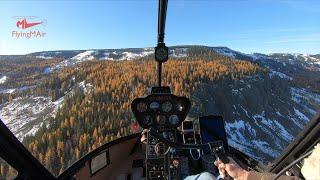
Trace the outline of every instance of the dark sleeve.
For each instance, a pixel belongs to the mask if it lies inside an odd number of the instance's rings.
[[[246,180],[273,180],[273,179],[275,176],[275,174],[269,173],[261,173],[253,171],[250,171],[248,177],[248,179]],[[297,177],[293,176],[281,176],[277,179],[280,180],[300,180]]]

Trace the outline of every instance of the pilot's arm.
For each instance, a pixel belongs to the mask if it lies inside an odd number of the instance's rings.
[[[276,175],[271,173],[262,173],[254,171],[247,171],[242,168],[235,162],[230,158],[230,163],[225,164],[223,163],[219,160],[215,161],[215,165],[218,167],[220,175],[224,176],[226,172],[234,179],[237,180],[273,180]],[[281,176],[277,179],[280,180],[298,180],[298,178],[293,176]]]
[[[219,173],[223,175],[224,175],[226,171],[230,176],[237,180],[272,180],[277,175],[270,173],[261,173],[253,171],[247,171],[243,169],[235,162],[230,158],[230,163],[226,164],[225,164],[218,160],[215,163],[219,170]],[[301,171],[302,174],[306,180],[312,180],[319,179],[320,175],[320,143],[318,143],[314,148],[313,153],[312,151],[311,155],[304,159],[304,162]],[[281,176],[277,179],[280,180],[294,180],[299,179],[298,177],[290,176]]]

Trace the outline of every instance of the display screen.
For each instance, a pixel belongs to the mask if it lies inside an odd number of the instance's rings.
[[[193,127],[193,122],[191,121],[184,121],[182,127],[183,130],[188,130],[193,129],[191,130],[195,129]]]
[[[229,151],[228,147],[227,134],[226,134],[224,121],[222,117],[223,116],[215,116],[211,115],[213,116],[207,116],[199,117],[200,128],[201,142],[203,144],[219,140],[223,141],[224,146],[224,150],[227,152]]]

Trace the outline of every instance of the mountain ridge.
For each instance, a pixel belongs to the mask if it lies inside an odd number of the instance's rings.
[[[68,50],[64,49],[58,50],[51,50],[37,51],[29,53],[23,54],[21,55],[32,55],[41,53],[46,52],[61,52],[65,51],[66,52],[77,51],[96,50],[116,50],[135,49],[140,49],[151,48],[153,49],[155,47],[125,47],[123,48],[98,48],[80,49]],[[215,46],[201,45],[193,44],[195,45],[191,45],[185,44],[187,45],[177,45],[167,46],[170,48],[174,48],[193,47],[200,47],[219,48],[227,48],[233,51],[237,52],[241,52],[242,51],[232,49],[227,46]],[[252,54],[261,54],[265,55],[278,54],[302,54],[309,55],[320,56],[320,52],[318,53],[308,53],[290,52],[276,52],[268,53],[256,52],[253,52],[249,53],[242,53],[245,54],[249,55]],[[1,56],[13,56],[11,55],[0,55]]]
[[[271,70],[274,75],[279,75],[284,77],[300,79],[300,81],[306,84],[303,86],[311,86],[313,90],[320,92],[320,83],[308,83],[309,79],[312,79],[312,82],[320,81],[320,56],[316,55],[308,55],[296,53],[292,54],[284,53],[276,53],[264,54],[258,53],[248,54],[233,50],[227,47],[221,46],[209,47],[211,46],[193,45],[178,45],[169,47],[169,58],[174,59],[202,56],[204,54],[212,53],[208,56],[211,56],[215,54],[235,59],[243,60],[258,64],[263,67]],[[58,64],[52,67],[48,67],[45,71],[47,73],[69,66],[74,66],[79,63],[86,61],[97,60],[97,61],[108,60],[123,60],[148,59],[152,59],[154,55],[154,48],[122,48],[120,49],[103,49],[71,51],[67,51],[64,56],[64,60]],[[57,51],[53,51],[47,52],[46,51],[33,53],[31,55],[39,58],[60,57],[64,53]]]
[[[45,154],[55,152],[56,145],[64,141],[69,144],[80,142],[87,138],[94,139],[79,146],[81,156],[103,143],[128,134],[131,120],[129,107],[130,99],[147,93],[147,89],[156,82],[152,48],[135,49],[89,50],[70,52],[52,52],[48,53],[44,52],[26,56],[0,58],[6,68],[0,67],[0,78],[5,76],[4,81],[0,86],[0,117],[31,150],[37,158]],[[172,87],[173,92],[177,94],[187,92],[193,104],[191,112],[192,117],[213,114],[222,115],[226,121],[226,129],[229,135],[229,143],[249,155],[262,162],[267,162],[278,156],[286,145],[292,140],[319,108],[320,102],[319,82],[320,75],[318,64],[310,62],[302,56],[275,54],[269,56],[258,54],[248,56],[243,53],[232,50],[226,47],[215,47],[197,46],[187,47],[186,46],[171,48],[170,53],[171,60],[165,64],[164,83]],[[50,167],[55,162],[45,162],[47,166],[57,174],[61,168],[65,167],[77,159],[71,150],[62,156],[67,159],[60,168]],[[60,136],[52,142],[48,137],[56,136],[55,132],[61,132]],[[69,127],[78,123],[80,132],[73,132],[78,128]],[[76,141],[66,138],[77,134]],[[101,130],[99,137],[90,136],[97,133]],[[48,58],[52,54],[58,57],[52,59]],[[89,123],[90,126],[84,128],[83,123]],[[46,146],[46,142],[51,143],[50,148]],[[116,60],[107,60],[112,57]]]

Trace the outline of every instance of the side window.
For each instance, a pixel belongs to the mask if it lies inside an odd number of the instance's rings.
[[[1,158],[0,159],[0,179],[10,180],[16,178],[18,174],[17,170],[16,170],[13,168],[5,161]]]
[[[90,160],[90,173],[92,177],[96,172],[97,172],[110,164],[109,152],[109,148],[107,151],[105,151],[94,157]]]

